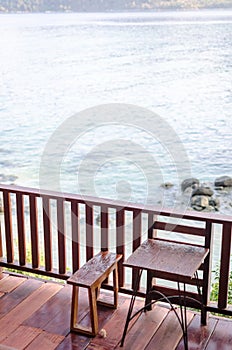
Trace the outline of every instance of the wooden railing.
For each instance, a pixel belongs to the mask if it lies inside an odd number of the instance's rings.
[[[100,250],[111,250],[123,255],[124,259],[141,244],[143,240],[157,236],[198,244],[208,247],[212,253],[202,266],[199,275],[199,282],[203,292],[204,302],[207,306],[207,310],[232,315],[231,311],[227,304],[230,264],[232,217],[217,215],[213,213],[202,213],[190,211],[174,211],[167,209],[113,201],[110,200],[64,193],[60,193],[16,186],[0,185],[1,228],[0,251],[0,266],[40,274],[65,280],[85,262]],[[211,269],[212,258],[215,264],[219,253],[220,274],[217,305],[209,303]],[[130,294],[134,287],[136,272],[124,268],[121,261],[119,267],[119,279],[120,291]],[[169,295],[175,293],[176,288],[171,281],[164,281],[157,279],[155,283],[157,289]],[[198,298],[197,290],[194,286],[195,281],[188,281],[188,293],[190,297]],[[143,276],[139,295],[144,296],[146,284],[146,276]],[[111,289],[110,283],[103,286],[106,288]],[[196,303],[189,303],[189,305],[198,307]]]

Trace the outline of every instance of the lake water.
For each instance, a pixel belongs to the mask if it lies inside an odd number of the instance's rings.
[[[10,175],[17,176],[16,184],[34,187],[40,186],[41,157],[60,126],[64,127],[71,116],[77,115],[74,122],[76,137],[68,142],[70,135],[62,131],[51,165],[47,163],[48,188],[53,188],[51,168],[59,151],[59,142],[67,143],[59,169],[59,188],[66,191],[87,193],[98,196],[125,199],[140,202],[174,204],[180,194],[180,182],[187,176],[194,176],[211,185],[219,175],[232,175],[232,59],[232,11],[214,11],[151,13],[70,14],[14,14],[0,15],[0,94],[1,182],[11,183],[14,179]],[[87,108],[110,103],[135,105],[150,110],[160,116],[153,124],[151,116],[147,119],[145,110],[131,116],[123,124],[114,110],[108,124],[92,126],[90,118],[77,114]],[[231,192],[224,194],[227,203],[221,206],[221,212],[231,215]],[[167,181],[175,185],[169,190],[162,191],[160,184]],[[144,129],[138,126],[142,119]],[[81,182],[78,177],[81,172]]]

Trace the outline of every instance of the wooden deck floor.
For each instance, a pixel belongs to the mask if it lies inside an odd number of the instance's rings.
[[[34,350],[38,349],[79,350],[85,349],[92,350],[96,349],[101,350],[119,349],[119,343],[122,333],[130,299],[126,296],[120,295],[118,310],[113,310],[102,306],[98,309],[100,329],[104,327],[107,333],[106,339],[99,336],[91,338],[69,332],[71,291],[71,286],[67,285],[63,286],[55,283],[15,276],[5,274],[4,278],[0,280],[0,349],[23,349]],[[130,327],[123,349],[130,350],[152,350],[184,350],[180,327],[173,311],[161,305],[156,305],[151,312],[141,314]],[[232,320],[222,318],[210,317],[207,326],[201,328],[199,315],[189,311],[188,315],[189,325],[189,349],[224,350],[232,349]],[[82,291],[80,314],[83,324],[87,324],[89,320],[88,307],[86,295]],[[138,300],[136,307],[140,307],[143,300]],[[109,298],[109,293],[104,293],[104,297]]]

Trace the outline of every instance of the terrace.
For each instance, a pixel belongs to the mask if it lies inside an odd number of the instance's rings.
[[[231,230],[232,218],[213,213],[177,212],[167,209],[121,203],[103,199],[31,189],[22,187],[0,185],[2,210],[1,216],[0,265],[2,269],[9,268],[34,274],[32,278],[3,271],[0,283],[0,348],[27,349],[34,349],[43,347],[47,349],[113,349],[119,346],[130,298],[134,288],[136,272],[124,267],[119,262],[119,306],[117,310],[108,309],[103,306],[98,307],[100,328],[104,327],[107,332],[107,338],[91,338],[69,332],[70,318],[71,286],[35,278],[35,274],[66,281],[85,262],[100,250],[108,250],[122,254],[124,261],[146,238],[164,237],[187,242],[201,244],[211,249],[210,257],[201,267],[199,272],[200,284],[209,318],[206,326],[201,326],[199,312],[188,309],[189,349],[230,349],[232,342],[232,321],[224,316],[232,316],[232,311],[228,303],[228,290],[230,271]],[[165,304],[157,304],[151,312],[140,314],[130,326],[124,348],[150,349],[183,349],[182,335],[173,311],[169,310]],[[219,262],[218,300],[214,303],[210,301],[211,279],[216,262]],[[174,282],[155,279],[156,289],[169,295],[175,294],[176,288]],[[80,311],[82,322],[87,323],[89,316],[86,296],[83,290],[81,300]],[[146,275],[143,274],[136,307],[141,306],[145,295]],[[105,298],[111,298],[112,282],[109,278],[103,285],[102,292]],[[192,282],[187,287],[188,295],[197,299],[197,290]],[[188,307],[199,307],[191,302]],[[212,312],[221,316],[212,316]]]

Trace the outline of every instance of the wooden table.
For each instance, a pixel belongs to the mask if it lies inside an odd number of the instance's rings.
[[[191,279],[195,276],[197,279],[197,271],[208,254],[209,250],[203,247],[187,244],[164,240],[156,238],[157,239],[149,239],[142,243],[138,249],[124,262],[124,266],[138,269],[138,275],[134,292],[131,301],[120,346],[123,346],[129,323],[135,315],[132,316],[133,308],[142,272],[145,270],[152,272],[153,276],[169,280],[176,281],[178,284],[178,295],[180,299],[180,307],[181,317],[179,317],[172,305],[170,298],[163,295],[161,295],[161,299],[167,301],[171,306],[175,312],[182,328],[185,345],[185,349],[188,350],[187,333],[187,329],[185,283],[188,278]],[[144,311],[148,310],[148,305],[150,305],[151,293],[152,295],[150,288],[147,288],[145,306],[140,311],[144,310]],[[184,283],[184,289],[180,290],[180,283]],[[200,288],[198,288],[198,292],[200,293]]]

